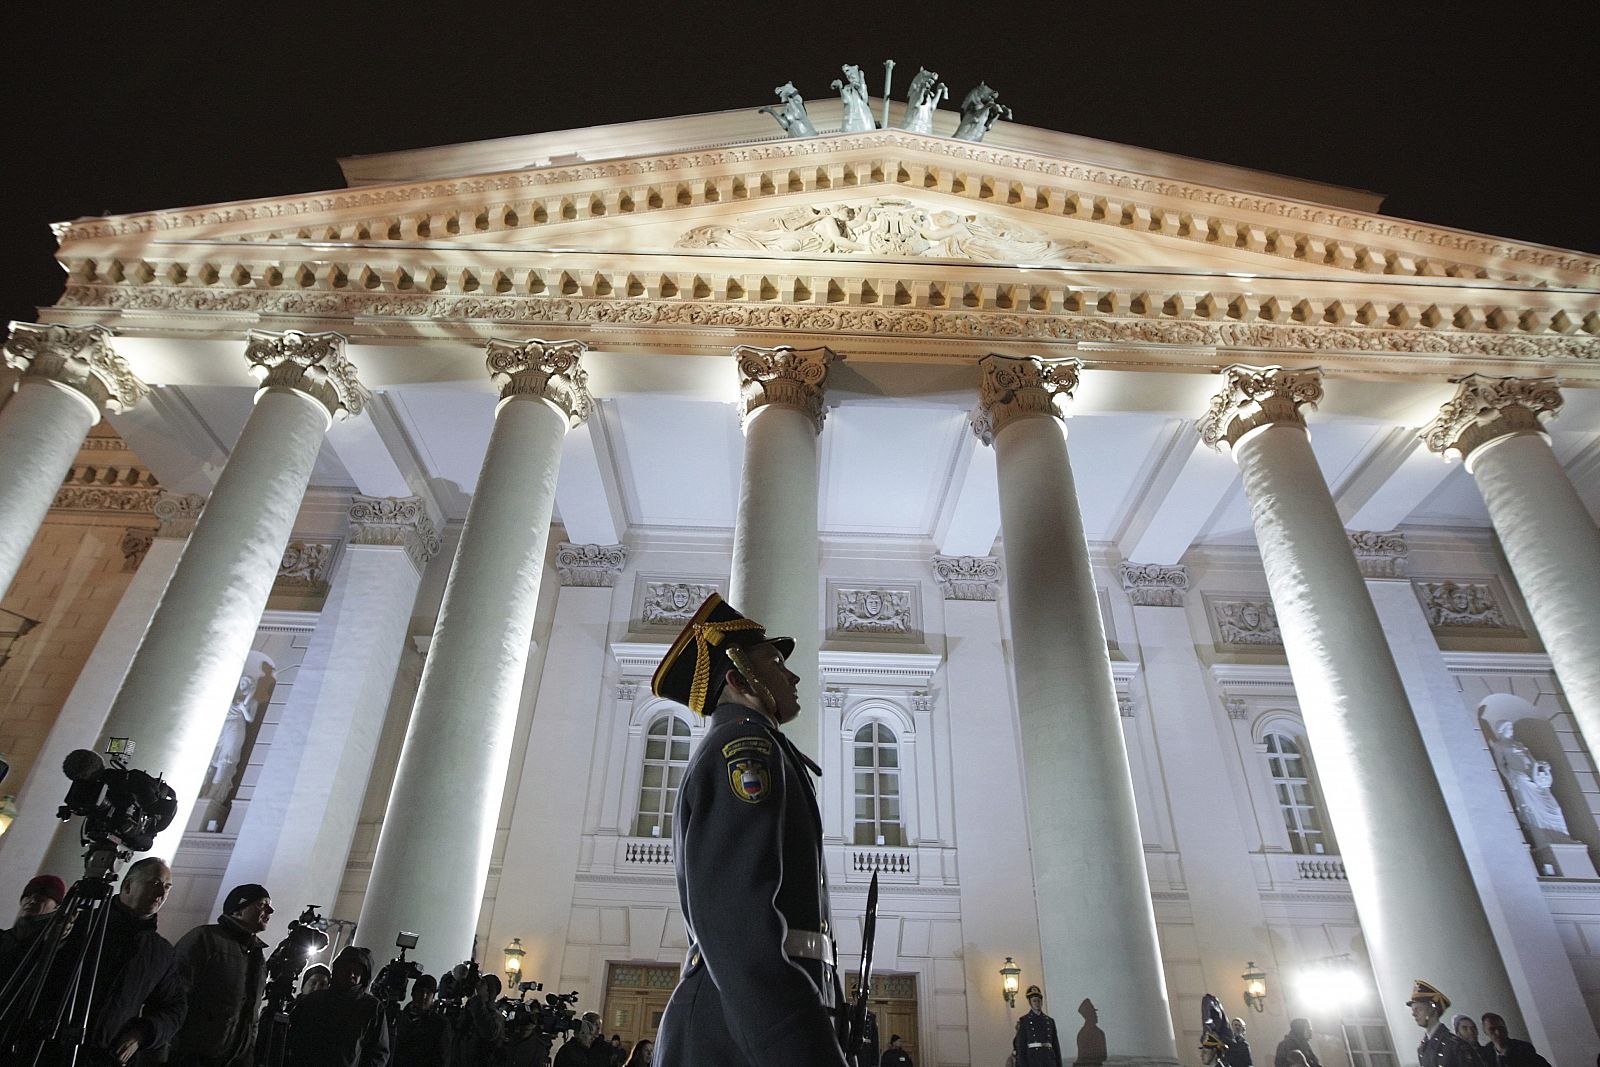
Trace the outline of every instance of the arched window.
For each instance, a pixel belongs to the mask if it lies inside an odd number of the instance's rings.
[[[634,835],[642,837],[670,837],[672,833],[672,818],[677,794],[689,759],[690,729],[688,724],[675,715],[667,714],[651,723],[646,733],[645,753]]]
[[[868,722],[854,734],[853,752],[855,815],[854,820],[854,841],[856,845],[902,847],[905,843],[900,808],[900,778],[898,740],[892,729],[881,722]]]
[[[1304,854],[1320,854],[1331,850],[1331,843],[1318,802],[1307,753],[1302,739],[1285,733],[1269,732],[1263,738],[1269,772],[1293,852]]]

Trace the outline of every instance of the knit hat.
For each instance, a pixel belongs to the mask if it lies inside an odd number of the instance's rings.
[[[242,908],[256,901],[270,897],[270,893],[264,886],[252,883],[239,885],[232,889],[226,896],[222,909],[222,914],[231,915]]]
[[[25,898],[36,893],[42,894],[55,902],[58,906],[63,903],[66,892],[66,885],[60,877],[53,875],[39,875],[30,880],[26,885],[20,897]]]

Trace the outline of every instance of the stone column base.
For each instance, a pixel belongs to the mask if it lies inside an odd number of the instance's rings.
[[[1550,843],[1533,848],[1533,856],[1541,876],[1583,879],[1595,879],[1600,878],[1587,846],[1580,842]]]

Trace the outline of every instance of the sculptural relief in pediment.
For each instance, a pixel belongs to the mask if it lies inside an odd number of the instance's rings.
[[[1089,242],[1060,240],[1043,231],[994,214],[925,207],[902,198],[876,198],[825,204],[800,205],[783,212],[747,216],[726,224],[700,225],[689,230],[675,243],[678,248],[861,255],[1016,263],[1110,263],[1111,257]]]

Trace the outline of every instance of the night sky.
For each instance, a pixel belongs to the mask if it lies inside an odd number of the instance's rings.
[[[0,18],[0,106],[4,115],[4,319],[30,319],[61,292],[50,221],[338,188],[337,157],[770,103],[772,87],[792,78],[808,99],[824,97],[842,62],[861,64],[876,95],[884,58],[897,59],[896,99],[920,63],[940,72],[956,99],[985,78],[1026,124],[1386,193],[1385,214],[1600,254],[1600,216],[1593,201],[1600,178],[1600,81],[1595,70],[1600,4],[1340,3],[781,4],[574,3],[568,16],[545,4],[334,4],[180,5],[188,16],[146,14],[146,5],[90,16],[101,5],[11,4]]]

